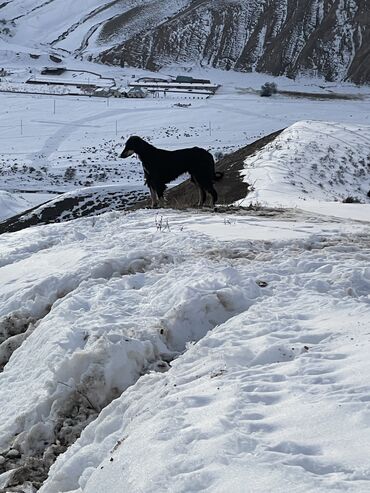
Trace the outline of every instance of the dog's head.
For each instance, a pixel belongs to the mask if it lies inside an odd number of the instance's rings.
[[[120,156],[120,158],[126,158],[130,156],[135,153],[140,155],[140,150],[142,149],[144,142],[140,137],[136,136],[130,136],[125,145],[125,147]]]

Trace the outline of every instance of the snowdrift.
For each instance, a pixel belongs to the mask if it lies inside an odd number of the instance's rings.
[[[342,201],[349,200],[370,204],[370,126],[352,125],[332,122],[302,121],[294,124],[282,132],[277,138],[254,155],[245,159],[243,175],[244,179],[251,187],[251,192],[241,204],[256,203],[263,205],[288,206],[299,206],[309,201]]]

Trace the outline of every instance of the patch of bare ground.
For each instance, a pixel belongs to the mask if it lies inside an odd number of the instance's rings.
[[[333,91],[322,93],[324,92],[310,92],[304,91],[282,90],[278,89],[276,94],[292,98],[306,99],[317,100],[352,100],[356,101],[361,100],[365,100],[367,97],[367,95],[357,94],[341,93],[337,93]],[[260,94],[260,90],[249,87],[237,87],[236,90],[238,94]]]
[[[279,95],[296,98],[301,98],[315,100],[364,100],[365,96],[358,94],[334,93],[336,92],[324,93],[314,93],[297,91],[293,91],[279,90],[278,93]]]

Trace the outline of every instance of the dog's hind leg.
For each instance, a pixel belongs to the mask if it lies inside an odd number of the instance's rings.
[[[215,205],[218,199],[218,195],[212,183],[206,182],[205,184],[203,181],[201,185],[197,180],[196,184],[197,183],[199,190],[199,201],[198,206],[202,208],[204,204],[206,199],[206,191],[211,195],[212,199],[212,206],[215,207]]]
[[[164,197],[164,193],[166,189],[167,188],[165,184],[161,183],[156,185],[156,191],[159,203],[161,207],[164,207],[166,200]]]
[[[196,185],[198,188],[199,198],[197,206],[200,207],[202,207],[203,206],[206,199],[206,194],[205,190],[199,183],[195,177],[191,175],[191,181],[196,184]]]
[[[206,193],[204,189],[200,186],[198,184],[199,196],[198,207],[203,207],[204,203],[206,199]]]
[[[215,205],[218,199],[218,195],[216,191],[213,186],[214,185],[209,185],[211,186],[207,187],[207,190],[210,194],[212,198],[212,204],[215,209]]]

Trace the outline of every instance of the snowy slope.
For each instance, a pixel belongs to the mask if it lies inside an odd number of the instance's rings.
[[[28,200],[18,195],[12,194],[6,191],[0,190],[0,222],[23,211],[32,207],[33,204]]]
[[[340,81],[350,80],[360,83],[370,82],[368,45],[369,41],[367,0],[313,0],[309,2],[280,0],[263,1],[251,0],[164,0],[159,2],[151,0],[107,1],[88,0],[81,3],[68,0],[26,0],[10,0],[0,4],[0,38],[4,39],[6,45],[0,49],[37,55],[57,53],[62,57],[67,54],[121,66],[128,65],[154,70],[172,65],[186,66],[190,69],[195,65],[215,67],[228,70],[255,71],[294,77],[303,73]]]
[[[243,203],[256,203],[283,206],[305,206],[305,202],[342,201],[349,199],[357,200],[363,203],[370,203],[370,126],[341,124],[334,122],[300,121],[285,130],[270,144],[245,161],[244,180],[251,185],[251,192]]]
[[[31,41],[30,47],[38,48],[42,45],[48,45],[53,48],[74,52],[86,49],[94,39],[95,31],[103,28],[107,22],[118,22],[119,33],[111,32],[109,36],[112,40],[109,44],[110,46],[116,37],[120,32],[119,41],[123,40],[161,22],[166,15],[175,15],[180,9],[188,4],[188,0],[179,0],[168,2],[154,2],[150,0],[131,0],[124,2],[119,0],[107,1],[87,0],[82,4],[69,0],[51,0],[43,3],[38,0],[30,0],[26,2],[19,0],[13,0],[3,4],[0,11],[10,31],[9,41],[19,45],[26,44],[25,41]],[[97,42],[91,47],[96,49]]]
[[[369,224],[289,211],[269,217],[148,210],[127,214],[113,213],[51,226],[41,226],[1,237],[1,357],[4,370],[0,377],[2,416],[0,430],[0,487],[15,485],[39,486],[46,478],[50,465],[59,456],[40,492],[173,492],[198,491],[275,492],[336,491],[365,492],[369,489],[368,450],[368,327],[370,320]]]

